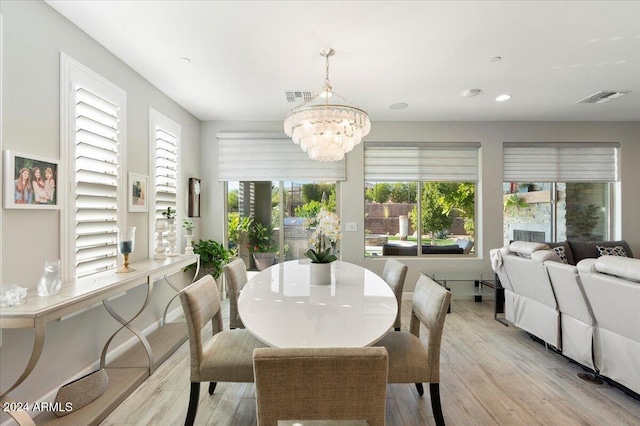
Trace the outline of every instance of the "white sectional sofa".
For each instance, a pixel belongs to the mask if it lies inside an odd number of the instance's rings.
[[[594,360],[599,374],[623,385],[636,393],[640,393],[640,259],[611,256],[603,256],[597,259],[586,259],[579,262],[577,268],[584,291],[592,309],[596,324],[594,338]]]
[[[640,259],[608,255],[597,257],[600,253],[592,253],[587,243],[579,243],[582,254],[576,255],[577,267],[565,262],[574,260],[570,248],[563,259],[545,244],[516,241],[505,247],[491,251],[492,266],[505,290],[505,317],[512,323],[556,348],[564,355],[603,377],[622,385],[640,397],[640,316]],[[629,247],[625,242],[606,242],[607,247],[619,247],[624,244],[626,255],[633,256]],[[582,258],[583,253],[593,254],[593,258]],[[594,252],[599,243],[592,243]],[[566,243],[561,243],[566,248],[570,246]]]
[[[556,348],[561,350],[560,327],[560,316],[555,296],[553,292],[549,277],[543,263],[548,260],[560,260],[556,253],[545,244],[528,242],[515,241],[507,247],[491,251],[492,264],[505,290],[505,314],[507,319],[517,326]]]

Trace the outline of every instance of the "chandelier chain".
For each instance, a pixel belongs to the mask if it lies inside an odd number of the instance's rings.
[[[329,70],[329,55],[326,55],[325,57],[326,61],[325,70],[326,68],[325,81],[325,85],[326,87],[330,87]]]

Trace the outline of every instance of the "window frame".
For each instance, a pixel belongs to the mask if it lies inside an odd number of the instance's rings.
[[[61,225],[60,251],[63,268],[62,275],[63,280],[72,280],[76,278],[76,247],[75,242],[77,225],[75,216],[76,212],[75,193],[75,140],[76,119],[75,86],[80,85],[89,89],[118,107],[117,156],[117,226],[126,226],[127,193],[126,177],[127,163],[126,159],[127,147],[127,93],[116,85],[61,51],[60,56],[60,136],[61,156],[58,182],[60,201],[60,205],[65,207],[62,214]]]
[[[156,215],[157,210],[156,201],[156,140],[156,130],[160,129],[166,133],[175,135],[177,148],[176,159],[177,168],[176,173],[176,225],[178,240],[178,251],[180,251],[180,232],[178,232],[182,223],[182,212],[180,208],[183,204],[182,178],[181,177],[182,170],[181,163],[181,125],[153,108],[149,107],[149,169],[148,173],[149,177],[148,189],[149,201],[148,224],[149,222],[149,258],[153,259],[155,255],[155,249],[157,237],[155,231],[157,220],[159,219]]]

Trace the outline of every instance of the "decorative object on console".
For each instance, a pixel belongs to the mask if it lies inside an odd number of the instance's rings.
[[[37,291],[39,296],[49,296],[56,295],[60,290],[62,283],[60,277],[60,267],[61,263],[59,259],[54,261],[45,261],[44,268],[44,272],[37,286]]]
[[[136,227],[117,227],[117,240],[118,252],[123,255],[124,259],[124,263],[122,267],[119,268],[115,271],[118,273],[126,273],[131,272],[136,270],[129,267],[129,261],[128,256],[132,253],[134,249],[135,237],[135,233]]]
[[[8,307],[19,306],[26,302],[27,288],[21,287],[14,284],[0,284],[0,307]]]
[[[156,236],[156,243],[154,259],[161,260],[166,258],[166,250],[164,238],[164,234],[166,230],[166,222],[163,220],[157,220],[155,228]]]
[[[600,246],[596,246],[597,249],[601,257],[602,256],[607,255],[616,256],[627,257],[626,251],[625,251],[624,247],[620,246],[608,247]]]
[[[338,161],[343,159],[345,154],[350,151],[369,133],[371,126],[367,112],[354,105],[333,91],[329,78],[329,57],[335,54],[334,48],[326,48],[320,51],[320,55],[325,57],[325,84],[321,91],[317,93],[310,99],[292,109],[284,121],[284,129],[286,134],[307,153],[311,159],[321,161]],[[335,95],[351,105],[335,104],[329,104],[329,97]],[[321,104],[311,105],[318,97],[325,98],[325,102]]]
[[[100,397],[106,390],[109,382],[107,373],[104,369],[100,369],[65,385],[60,388],[55,398],[56,407],[55,414],[58,417],[62,417],[80,409]]]
[[[185,229],[185,240],[186,238],[185,254],[194,254],[194,252],[192,244],[193,234],[193,230],[195,227],[194,223],[190,220],[184,219],[183,222],[183,226]]]

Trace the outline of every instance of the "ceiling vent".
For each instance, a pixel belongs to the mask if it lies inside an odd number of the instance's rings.
[[[630,91],[600,91],[596,93],[578,101],[575,103],[587,103],[591,104],[602,103],[609,101],[630,93]]]
[[[311,100],[312,98],[312,92],[308,91],[286,91],[285,93],[287,101],[288,102],[296,102],[303,101],[307,102]]]

